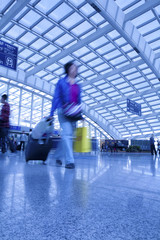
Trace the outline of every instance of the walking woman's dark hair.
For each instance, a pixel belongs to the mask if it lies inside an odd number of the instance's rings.
[[[8,97],[6,94],[3,94],[2,97],[5,101],[9,98]]]
[[[65,74],[66,72],[67,76],[69,72],[69,68],[73,65],[74,65],[74,61],[71,61],[67,63],[64,65]]]

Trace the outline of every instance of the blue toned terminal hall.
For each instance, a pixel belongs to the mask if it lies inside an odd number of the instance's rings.
[[[0,240],[160,240],[160,36],[160,0],[27,0],[0,0]]]

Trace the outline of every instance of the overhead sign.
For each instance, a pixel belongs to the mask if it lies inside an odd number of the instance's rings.
[[[16,70],[17,66],[17,62],[18,48],[15,46],[1,40],[0,41],[0,65],[1,65],[8,68],[15,70]]]
[[[10,125],[10,130],[21,131],[21,127],[19,126],[14,126]]]
[[[127,111],[128,111],[134,114],[141,116],[141,104],[136,103],[136,102],[129,99],[127,99]]]

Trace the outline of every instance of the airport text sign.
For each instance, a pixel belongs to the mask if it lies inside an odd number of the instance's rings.
[[[141,116],[141,104],[136,103],[136,102],[129,99],[127,99],[127,111],[128,111],[134,114]]]
[[[14,70],[16,70],[17,66],[17,62],[18,48],[15,46],[1,40],[0,41],[0,65],[11,69]]]

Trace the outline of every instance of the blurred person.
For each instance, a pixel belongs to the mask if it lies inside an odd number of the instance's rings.
[[[25,149],[25,142],[27,141],[27,137],[24,131],[23,131],[20,138],[20,149],[24,151]],[[22,147],[22,145],[23,145],[23,146]]]
[[[3,154],[5,151],[6,153],[6,145],[5,141],[8,137],[9,129],[10,128],[9,121],[10,111],[10,107],[7,101],[8,97],[6,94],[4,94],[1,96],[2,110],[1,108],[0,119],[0,132],[1,146]]]
[[[56,86],[55,91],[54,97],[52,102],[52,106],[50,116],[52,117],[56,108],[58,113],[58,117],[62,131],[62,137],[61,141],[60,141],[55,153],[56,162],[57,166],[61,166],[63,157],[65,157],[65,167],[69,169],[71,169],[75,168],[73,153],[73,145],[72,141],[74,130],[77,122],[68,118],[64,115],[64,105],[70,103],[81,104],[81,95],[80,97],[81,91],[80,86],[76,83],[75,79],[77,75],[78,69],[74,62],[69,62],[64,65],[64,68],[66,75],[65,77],[59,80]]]
[[[157,154],[157,152],[155,146],[154,135],[152,134],[150,138],[150,143],[151,153],[153,156],[154,152],[156,156]]]

